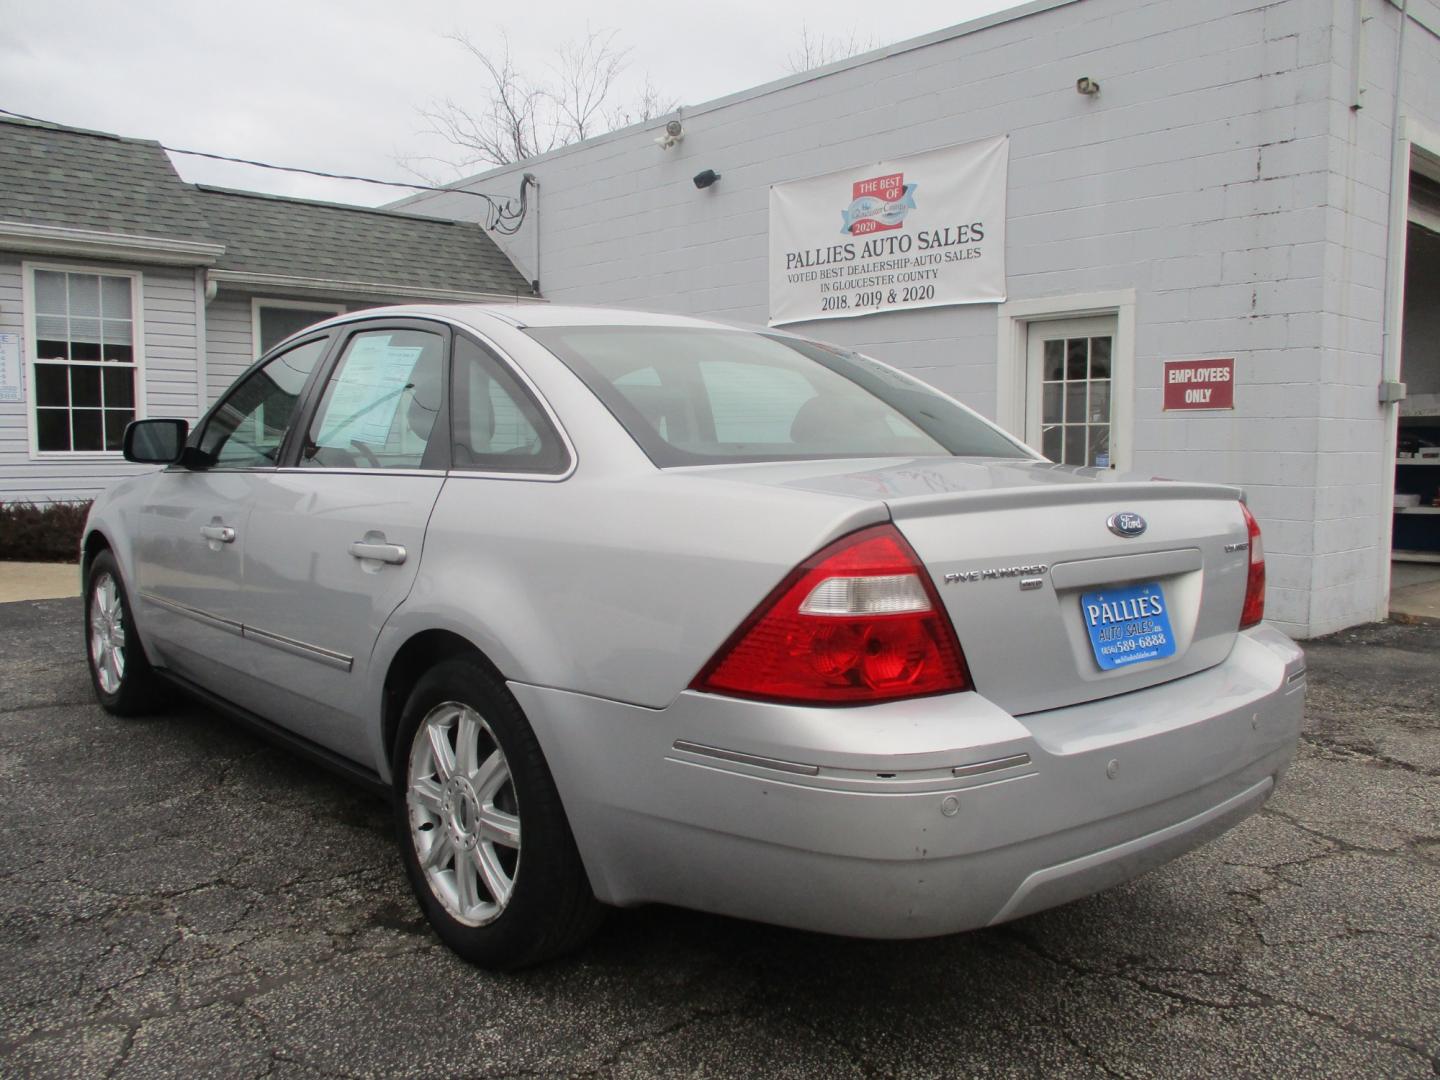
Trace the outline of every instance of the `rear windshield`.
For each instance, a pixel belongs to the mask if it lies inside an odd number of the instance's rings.
[[[532,327],[526,332],[561,358],[596,394],[657,466],[859,457],[975,456],[1026,458],[1027,451],[969,411],[928,386],[866,357],[790,337],[728,329],[605,326],[601,327]]]

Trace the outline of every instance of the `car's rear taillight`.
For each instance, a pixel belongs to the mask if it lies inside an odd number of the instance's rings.
[[[971,686],[961,649],[931,580],[913,550],[892,524],[864,528],[831,544],[801,564],[751,614],[695,678],[691,689],[767,700],[822,704],[856,704],[965,690]]]
[[[1249,562],[1246,592],[1239,626],[1242,630],[1260,623],[1264,616],[1265,590],[1266,579],[1263,546],[1259,525],[1247,506],[1242,503],[1241,507],[1247,527],[1249,539]]]

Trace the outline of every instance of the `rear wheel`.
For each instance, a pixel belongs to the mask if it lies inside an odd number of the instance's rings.
[[[147,660],[136,631],[128,598],[112,553],[106,550],[96,556],[87,572],[85,598],[85,627],[89,668],[93,688],[99,702],[110,713],[127,716],[152,711],[163,700],[163,688]]]
[[[418,682],[405,707],[394,760],[397,824],[408,876],[424,913],[442,940],[464,958],[486,967],[514,968],[536,963],[576,947],[595,928],[601,910],[591,891],[549,770],[530,726],[510,692],[474,660],[458,659],[440,663]]]

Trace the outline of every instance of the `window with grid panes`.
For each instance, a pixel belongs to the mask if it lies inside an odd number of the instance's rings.
[[[33,269],[34,339],[33,347],[34,377],[33,393],[37,449],[42,452],[120,452],[125,428],[136,415],[137,388],[134,308],[137,280],[127,275]]]
[[[1050,460],[1067,464],[1106,467],[1110,466],[1111,335],[1045,340],[1042,379],[1042,451]]]

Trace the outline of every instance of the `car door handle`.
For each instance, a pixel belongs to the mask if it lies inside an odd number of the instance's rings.
[[[349,545],[349,554],[358,559],[371,559],[395,565],[403,564],[407,557],[406,548],[401,545],[361,540],[356,540]]]
[[[210,541],[216,541],[227,544],[235,541],[236,535],[234,528],[228,526],[209,525],[201,527],[200,532],[201,536]]]

